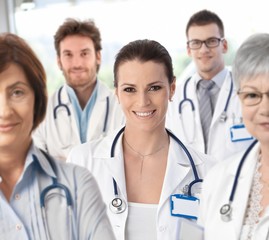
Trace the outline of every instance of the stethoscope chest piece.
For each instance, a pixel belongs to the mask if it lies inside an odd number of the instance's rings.
[[[125,201],[120,198],[116,197],[111,201],[111,202],[109,206],[111,211],[116,214],[118,214],[124,212],[126,208],[126,204]]]
[[[221,208],[220,210],[221,218],[224,222],[228,222],[231,221],[232,209],[231,205],[229,204],[224,204]]]

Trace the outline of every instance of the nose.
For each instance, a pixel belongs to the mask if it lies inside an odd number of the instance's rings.
[[[209,49],[204,41],[203,43],[202,41],[202,44],[200,48],[200,51],[209,51]]]
[[[73,67],[81,67],[82,65],[82,56],[78,55],[77,56],[73,56],[72,61],[72,63]]]
[[[11,115],[13,111],[12,108],[10,101],[8,101],[8,100],[5,96],[1,95],[0,98],[0,118],[2,118],[2,119],[6,118]]]
[[[268,116],[269,116],[269,93],[265,93],[264,95],[263,93],[262,99],[260,103],[261,114]]]
[[[147,105],[149,105],[151,101],[150,100],[149,93],[147,92],[142,92],[138,94],[138,97],[137,102],[139,107],[149,106]]]

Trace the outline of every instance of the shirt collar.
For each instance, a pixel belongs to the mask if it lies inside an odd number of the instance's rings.
[[[25,169],[33,163],[38,164],[40,167],[44,172],[45,173],[51,177],[56,178],[57,176],[55,170],[57,169],[53,169],[53,167],[45,154],[43,153],[37,148],[32,144],[32,145],[27,155],[25,166]],[[52,161],[54,161],[53,158]]]
[[[229,69],[225,68],[224,69],[220,71],[217,75],[215,75],[212,79],[218,87],[220,89],[222,86],[225,80],[226,75],[227,75],[228,70]],[[198,82],[202,79],[200,75],[197,73],[195,73],[193,77],[196,85],[197,87]]]

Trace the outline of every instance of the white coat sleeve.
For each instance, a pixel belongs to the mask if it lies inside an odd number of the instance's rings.
[[[45,150],[43,151],[48,152],[46,141],[46,134],[45,127],[46,123],[45,125],[46,120],[45,120],[33,131],[32,135],[35,146],[39,148],[40,149]]]
[[[76,221],[78,232],[78,239],[101,240],[116,240],[109,220],[106,211],[106,206],[103,200],[95,178],[93,176],[87,169],[77,166],[75,169],[75,173],[74,177],[76,182],[77,187],[76,196],[76,211],[77,223]]]
[[[88,161],[89,156],[91,156],[89,143],[83,143],[85,144],[81,144],[72,148],[68,155],[66,162],[72,163],[90,169],[88,165],[89,163],[89,159]]]

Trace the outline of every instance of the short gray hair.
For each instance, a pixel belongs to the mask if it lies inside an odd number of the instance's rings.
[[[255,78],[260,75],[268,75],[268,82],[269,80],[269,33],[258,33],[252,35],[244,41],[237,51],[232,68],[233,76],[236,88],[239,89],[241,81],[250,80]]]

